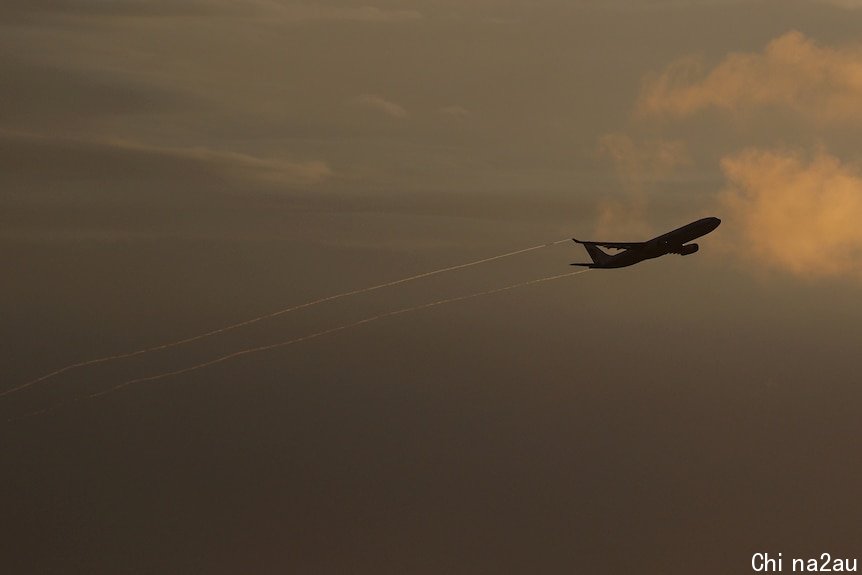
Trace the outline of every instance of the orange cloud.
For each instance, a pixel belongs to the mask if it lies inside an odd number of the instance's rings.
[[[857,166],[846,164],[824,152],[819,152],[810,159],[800,152],[760,150],[752,149],[723,159],[722,168],[730,185],[720,197],[726,215],[725,222],[738,231],[738,253],[761,266],[780,269],[798,276],[818,277],[835,276],[852,276],[862,280],[862,174]]]
[[[598,147],[600,155],[610,158],[614,163],[617,174],[627,187],[634,188],[639,187],[645,182],[657,180],[667,176],[677,167],[688,163],[689,159],[685,143],[681,141],[655,140],[650,140],[639,142],[624,134],[618,133],[611,133],[600,137]]]
[[[627,237],[648,235],[653,231],[647,223],[647,212],[648,202],[646,185],[655,182],[659,182],[668,177],[676,167],[689,163],[689,159],[685,143],[680,141],[650,140],[639,142],[624,134],[612,133],[600,137],[598,147],[599,155],[611,159],[617,176],[621,182],[625,198],[601,199],[598,205],[598,219],[595,233],[601,236],[623,236]]]
[[[837,48],[821,47],[799,32],[791,31],[770,42],[762,53],[732,53],[704,76],[699,60],[689,57],[670,65],[662,73],[646,82],[638,106],[640,115],[685,117],[708,108],[716,108],[732,112],[767,106],[787,108],[819,122],[862,122],[862,44],[853,44]]]

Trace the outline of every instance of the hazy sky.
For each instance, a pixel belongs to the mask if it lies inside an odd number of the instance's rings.
[[[279,0],[13,0],[0,3],[0,253],[7,271],[0,285],[0,392],[74,362],[173,341],[306,301],[565,238],[638,241],[709,214],[724,220],[693,257],[669,256],[625,270],[600,271],[392,317],[316,339],[87,399],[125,380],[175,370],[238,350],[303,336],[397,309],[567,272],[571,262],[588,260],[582,248],[568,243],[309,308],[178,348],[68,372],[0,400],[2,420],[56,406],[43,415],[2,423],[4,537],[0,538],[0,571],[12,573],[608,573],[718,574],[751,572],[751,553],[862,556],[859,352],[862,334],[862,2],[847,0],[364,1],[290,2]]]

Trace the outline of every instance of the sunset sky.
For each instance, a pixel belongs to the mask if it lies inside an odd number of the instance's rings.
[[[290,2],[286,0],[7,0],[0,5],[0,250],[6,272],[0,287],[0,394],[71,364],[180,340],[306,302],[567,238],[639,242],[701,217],[718,216],[723,222],[690,258],[671,255],[622,270],[600,270],[392,316],[297,343],[91,397],[125,381],[183,369],[236,351],[300,338],[389,312],[574,271],[568,263],[589,261],[583,247],[568,242],[301,309],[179,347],[74,369],[0,397],[4,537],[0,538],[0,571],[16,574],[547,573],[722,574],[751,572],[751,554],[860,557],[862,394],[862,0],[486,0]]]

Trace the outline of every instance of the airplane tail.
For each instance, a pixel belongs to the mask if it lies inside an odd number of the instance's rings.
[[[584,245],[585,248],[593,261],[593,264],[571,264],[574,265],[581,265],[591,267],[600,267],[606,265],[612,257],[600,249],[598,246],[591,242],[580,241],[573,238],[574,242]]]

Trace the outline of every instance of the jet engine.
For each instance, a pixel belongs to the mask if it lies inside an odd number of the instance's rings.
[[[681,255],[689,255],[697,252],[699,248],[698,244],[694,243],[693,244],[689,244],[681,246],[678,252]]]

